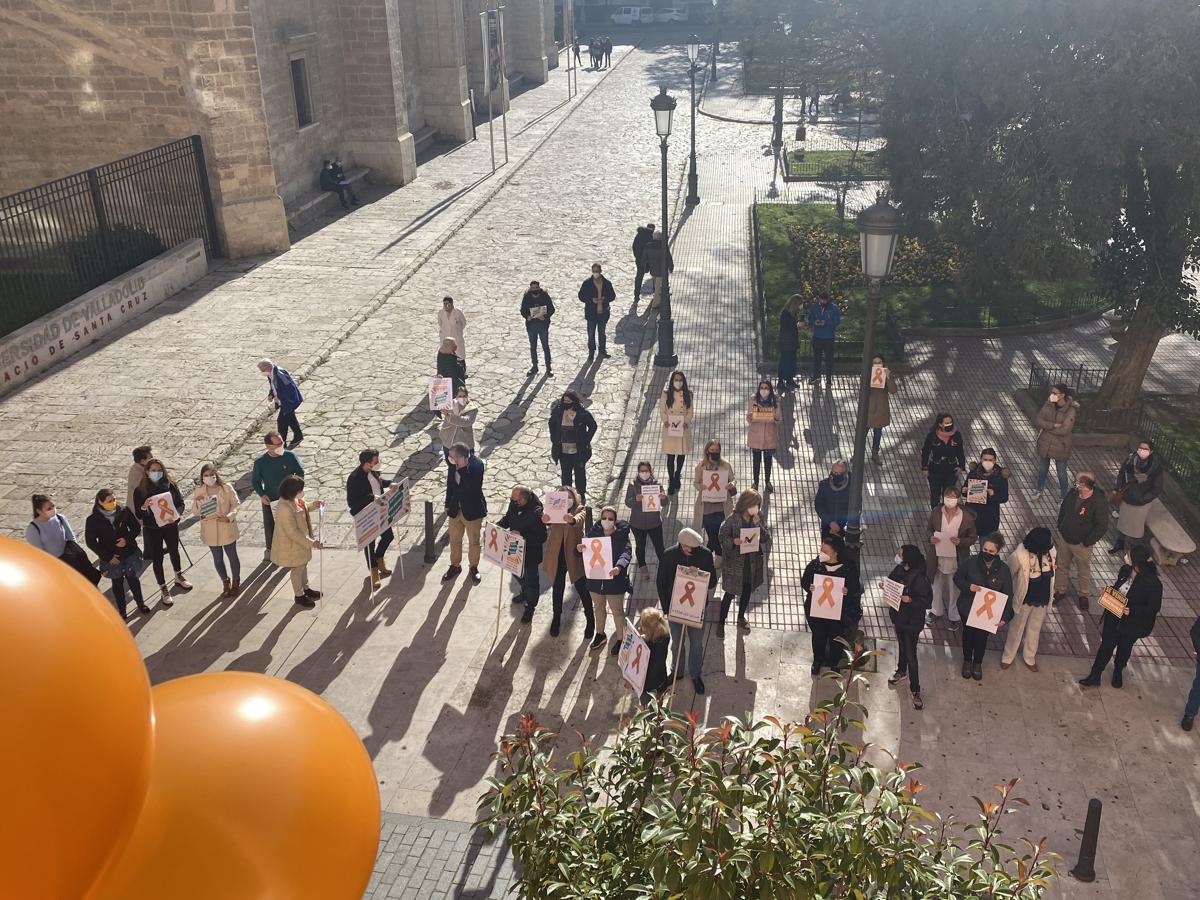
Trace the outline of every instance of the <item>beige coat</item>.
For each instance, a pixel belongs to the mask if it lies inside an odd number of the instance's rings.
[[[1070,400],[1063,406],[1059,407],[1047,400],[1037,414],[1037,423],[1040,429],[1037,440],[1038,456],[1058,460],[1065,460],[1069,458],[1072,442],[1072,434],[1079,405],[1076,401]]]
[[[660,415],[662,420],[663,434],[662,438],[663,452],[668,455],[686,455],[690,453],[692,448],[692,427],[694,416],[695,394],[693,393],[693,407],[685,407],[681,397],[677,396],[674,406],[668,408],[667,401],[667,392],[664,391],[660,400]],[[668,414],[683,418],[683,432],[682,436],[668,435],[667,428]]]
[[[568,580],[573,584],[586,577],[581,555],[576,548],[583,542],[586,510],[581,507],[574,515],[574,520],[571,524],[561,523],[551,523],[548,527],[548,536],[544,548],[542,565],[549,579],[553,581],[557,574],[560,557],[560,549],[565,549]]]
[[[234,489],[228,483],[220,483],[212,487],[202,484],[198,486],[193,496],[193,513],[199,515],[201,502],[214,494],[218,501],[218,514],[230,518],[228,522],[221,521],[213,517],[201,520],[200,526],[202,543],[209,547],[223,547],[236,542],[239,536],[239,530],[235,518],[239,503]]]
[[[439,439],[444,448],[448,448],[456,443],[466,444],[473,452],[476,448],[475,443],[474,426],[479,409],[468,400],[467,405],[460,409],[457,398],[453,403],[451,409],[443,413],[442,423],[439,428]]]
[[[703,511],[704,502],[700,493],[703,482],[703,474],[708,460],[703,460],[696,465],[694,472],[694,483],[697,493],[694,508],[694,514],[692,528],[699,531],[702,527]],[[736,493],[734,473],[732,466],[723,458],[717,465],[726,471],[728,480],[728,487],[727,496],[723,505],[723,514],[726,519],[731,515],[733,510],[733,498]]]
[[[1038,557],[1023,546],[1019,546],[1009,557],[1009,566],[1013,583],[1013,593],[1011,598],[1014,614],[1023,607],[1031,578],[1045,572],[1053,572],[1056,564],[1056,549],[1051,547],[1048,557],[1043,557],[1040,566]],[[1049,606],[1054,606],[1053,591]]]
[[[974,512],[959,505],[960,515],[958,533],[959,543],[956,547],[956,559],[958,566],[969,557],[972,546],[977,538]],[[927,522],[928,534],[930,538],[936,533],[941,532],[943,507],[939,505],[931,510]],[[931,581],[938,572],[938,559],[935,546],[930,539],[927,550],[927,574]]]
[[[752,413],[755,407],[755,398],[751,397],[747,404],[746,420],[748,424],[747,429],[747,445],[750,449],[765,450],[774,450],[778,448],[779,425],[782,416],[778,402],[773,408],[773,421],[752,421]]]
[[[274,516],[275,527],[270,554],[271,562],[280,567],[289,568],[304,566],[311,560],[314,540],[307,510],[301,509],[292,501],[280,500],[276,506]]]
[[[894,375],[889,372],[885,388],[868,388],[868,397],[867,428],[883,428],[890,425],[890,395],[895,395],[899,389]]]

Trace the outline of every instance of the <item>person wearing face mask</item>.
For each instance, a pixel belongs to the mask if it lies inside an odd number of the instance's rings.
[[[543,559],[543,566],[552,585],[553,616],[550,628],[550,636],[557,637],[560,632],[565,587],[568,577],[579,595],[585,618],[584,639],[590,641],[595,634],[595,619],[592,599],[588,590],[582,555],[576,548],[581,544],[584,534],[586,511],[581,505],[574,489],[568,486],[562,486],[557,489],[571,495],[571,505],[560,521],[553,521],[548,513],[543,511],[542,522],[548,526],[548,530]]]
[[[712,439],[705,444],[703,457],[696,467],[694,474],[694,485],[697,491],[692,525],[693,529],[704,531],[708,539],[707,548],[717,556],[722,553],[719,538],[719,531],[723,522],[728,518],[733,509],[732,498],[737,494],[733,468],[722,456],[720,441]],[[711,477],[709,472],[724,471],[727,482],[727,490],[725,499],[720,501],[711,501],[703,499],[702,488],[706,481]]]
[[[199,517],[205,501],[217,500],[216,510],[200,520],[201,541],[210,549],[214,567],[222,581],[224,590],[220,596],[227,599],[237,596],[240,591],[240,563],[236,543],[239,536],[239,530],[235,518],[239,504],[235,490],[221,478],[215,466],[206,462],[201,469],[201,482],[193,495],[193,513]],[[226,556],[229,564],[228,571],[225,562]]]
[[[976,516],[976,529],[978,534],[988,534],[1000,530],[1001,506],[1009,500],[1008,481],[1010,472],[1006,467],[998,466],[996,450],[989,447],[981,452],[979,461],[972,464],[963,483],[962,498],[965,503],[968,495],[968,486],[972,480],[987,482],[985,502],[981,503],[973,502],[966,504]]]
[[[941,619],[944,612],[947,616],[950,630],[957,630],[960,619],[953,595],[953,578],[958,568],[968,557],[970,547],[977,538],[974,513],[961,507],[957,487],[951,486],[944,489],[941,506],[933,509],[929,515],[927,524],[930,543],[927,574],[933,585],[932,612],[932,623],[937,624]],[[937,555],[938,545],[947,540],[956,547],[955,553],[951,555]]]
[[[741,492],[732,513],[719,528],[719,540],[722,551],[721,571],[723,593],[718,631],[719,637],[724,637],[724,628],[733,598],[738,596],[738,612],[737,625],[743,632],[751,630],[746,616],[752,592],[764,583],[767,557],[772,546],[772,535],[761,514],[762,496],[756,491],[749,489]],[[740,547],[743,542],[742,529],[758,527],[758,548],[751,553],[742,553]]]
[[[1007,636],[1002,656],[1001,668],[1006,669],[1012,666],[1023,640],[1024,644],[1023,662],[1032,672],[1037,672],[1036,656],[1042,628],[1048,611],[1052,603],[1052,587],[1056,558],[1050,529],[1042,527],[1036,527],[1030,530],[1010,558],[1009,563],[1013,583],[1012,602],[1014,620]]]
[[[838,670],[847,650],[836,639],[843,638],[853,647],[855,631],[862,616],[861,598],[863,591],[857,562],[846,554],[843,539],[834,533],[823,539],[817,557],[809,562],[802,575],[801,586],[805,593],[804,611],[812,636],[813,658],[811,674],[818,675],[823,666]],[[824,575],[845,578],[840,621],[811,616],[814,584],[817,577]]]
[[[629,521],[634,538],[637,559],[641,575],[645,578],[648,574],[646,546],[647,537],[653,545],[657,560],[661,563],[664,553],[664,546],[661,507],[667,496],[655,478],[649,462],[638,462],[638,473],[636,478],[628,484],[624,503],[630,510]],[[658,509],[646,511],[642,498],[642,490],[647,487],[658,487]]]
[[[293,451],[285,449],[283,440],[278,432],[270,431],[264,435],[265,452],[254,460],[251,473],[251,486],[261,502],[266,552],[264,557],[269,560],[274,531],[274,521],[272,503],[279,499],[279,486],[288,475],[303,476],[305,471],[299,459]]]
[[[1084,686],[1100,685],[1101,675],[1115,652],[1115,660],[1111,683],[1114,688],[1123,687],[1123,673],[1137,641],[1151,635],[1162,604],[1163,589],[1151,549],[1143,544],[1132,546],[1125,556],[1125,562],[1118,572],[1114,586],[1128,601],[1121,617],[1105,609],[1101,624],[1101,641],[1089,675],[1078,682]]]
[[[524,569],[518,579],[521,586],[520,600],[525,604],[521,624],[530,624],[539,599],[541,587],[538,570],[543,558],[543,550],[548,534],[543,513],[543,505],[534,493],[526,487],[518,486],[511,493],[508,509],[497,523],[498,527],[515,531],[525,539]]]
[[[599,264],[593,264],[590,277],[584,280],[578,292],[578,299],[584,306],[588,338],[589,362],[595,358],[598,342],[599,358],[609,358],[606,348],[606,329],[611,313],[611,305],[615,300],[615,291],[611,281],[605,277]]]
[[[441,341],[439,352],[436,357],[436,373],[438,377],[451,379],[453,391],[456,392],[464,386],[466,375],[465,363],[458,356],[456,352],[456,342],[451,338],[446,338]]]
[[[1151,503],[1161,495],[1164,477],[1164,469],[1155,455],[1153,443],[1143,439],[1120,467],[1113,496],[1115,502],[1119,503],[1118,536],[1109,553],[1117,553],[1144,539],[1146,521]]]
[[[449,462],[449,448],[457,443],[464,443],[473,453],[475,448],[474,426],[479,408],[470,403],[468,389],[464,386],[456,390],[451,409],[444,412],[439,430],[439,440],[442,444],[444,458]]]
[[[605,645],[607,638],[606,629],[608,613],[613,614],[615,639],[611,648],[611,655],[617,655],[624,636],[625,610],[626,595],[632,590],[627,571],[631,558],[628,522],[618,521],[616,509],[607,505],[600,511],[600,518],[587,533],[586,538],[607,536],[611,538],[613,562],[614,566],[606,579],[588,578],[588,591],[593,600],[596,623],[596,634],[590,646],[593,650]],[[575,549],[582,555],[585,551],[585,543],[581,542]]]
[[[820,521],[822,536],[842,534],[848,522],[850,497],[848,467],[845,461],[839,460],[831,466],[830,475],[819,483],[814,504],[817,515]]]
[[[271,551],[271,560],[277,566],[288,569],[296,605],[311,609],[322,594],[309,586],[307,568],[312,556],[313,549],[319,549],[323,546],[313,535],[310,512],[323,504],[319,499],[306,504],[303,496],[305,482],[299,476],[289,475],[283,479],[279,487],[280,499],[276,509],[277,535]]]
[[[467,320],[463,312],[455,307],[454,299],[450,296],[444,296],[442,306],[437,313],[439,341],[443,341],[448,338],[453,339],[455,343],[455,353],[462,362],[464,378],[466,377],[466,361],[464,331]]]
[[[666,551],[658,569],[656,585],[660,605],[664,613],[669,615],[671,598],[678,567],[693,567],[709,573],[708,590],[715,588],[717,577],[713,555],[704,545],[704,536],[690,528],[682,528],[679,533],[677,544]],[[702,677],[704,642],[704,628],[688,626],[686,630],[688,639],[686,651],[688,676],[692,681],[696,694],[702,695],[706,692]],[[679,664],[684,626],[676,622],[669,622],[673,658],[673,671],[684,672]],[[708,592],[701,601],[707,609]]]
[[[126,501],[126,507],[134,509],[133,498],[134,490],[140,485],[145,473],[145,464],[154,455],[149,444],[135,448],[132,452],[133,462],[128,474]]]
[[[296,413],[304,399],[293,376],[286,370],[276,365],[269,359],[263,359],[258,364],[259,371],[267,378],[269,385],[268,402],[272,403],[278,411],[277,420],[277,429],[285,441],[290,429],[294,437],[288,449],[293,448],[302,441],[303,437]]]
[[[925,626],[926,613],[931,604],[932,592],[927,573],[926,560],[915,545],[902,545],[894,558],[895,566],[888,577],[904,586],[899,609],[889,608],[889,614],[898,642],[898,658],[896,672],[887,680],[890,687],[908,680],[914,709],[923,709],[919,672],[917,646],[919,637]]]
[[[102,489],[96,494],[94,507],[85,524],[85,543],[97,556],[101,571],[112,580],[112,590],[116,608],[124,620],[127,614],[126,585],[132,595],[139,613],[147,614],[151,611],[144,601],[139,576],[142,566],[140,549],[136,541],[141,529],[137,517],[127,507],[119,505],[111,489]]]
[[[675,495],[681,489],[681,479],[685,457],[691,452],[693,415],[693,396],[683,372],[676,369],[671,375],[660,402],[660,413],[663,429],[662,441],[664,452],[667,456],[668,482],[668,495]],[[672,423],[679,423],[675,428]]]
[[[753,489],[758,491],[760,469],[765,473],[765,489],[768,494],[774,491],[771,479],[773,456],[778,447],[781,413],[777,397],[769,380],[765,379],[759,382],[756,394],[749,399],[746,416],[748,424],[747,445],[752,450],[753,466]]]
[[[955,425],[953,416],[947,413],[939,413],[925,439],[921,453],[922,474],[928,479],[931,507],[935,508],[941,503],[946,487],[954,487],[957,494],[957,480],[966,463],[962,436]]]
[[[62,561],[88,579],[95,587],[99,582],[102,574],[91,563],[86,554],[76,541],[76,536],[67,518],[59,512],[53,500],[46,495],[34,494],[32,498],[33,517],[26,529],[25,538],[28,543]]]
[[[954,576],[954,584],[958,588],[957,611],[964,624],[962,630],[963,667],[962,677],[982,681],[982,665],[990,632],[965,624],[970,615],[976,592],[982,589],[1004,594],[1007,598],[997,628],[1002,629],[1014,617],[1012,575],[1006,563],[999,559],[999,555],[1004,545],[1004,537],[998,533],[992,533],[982,539],[980,552],[963,561]]]
[[[811,330],[813,362],[812,375],[809,381],[810,385],[818,385],[823,362],[827,389],[832,386],[832,374],[833,358],[837,327],[840,323],[841,313],[837,305],[831,301],[827,292],[821,292],[816,303],[811,304],[807,316],[807,324]]]
[[[478,569],[481,552],[480,531],[488,510],[483,488],[485,465],[481,459],[473,455],[465,444],[456,444],[451,446],[448,458],[447,481],[444,510],[446,515],[450,548],[450,565],[441,579],[443,583],[452,581],[461,573],[462,549],[464,533],[468,540],[469,578],[474,585],[482,581]]]
[[[537,345],[540,340],[542,346],[547,376],[553,377],[551,365],[551,353],[549,345],[549,334],[551,319],[556,310],[549,293],[542,289],[539,282],[531,281],[529,288],[522,297],[521,308],[521,315],[525,322],[530,347],[531,361],[531,368],[527,373],[528,377],[538,373]]]
[[[588,410],[583,407],[578,394],[573,390],[567,390],[552,406],[548,422],[551,442],[551,457],[560,466],[562,483],[577,488],[581,502],[586,503],[586,465],[592,454],[592,440],[597,428],[596,422]]]
[[[168,492],[177,515],[183,516],[185,508],[181,493],[159,460],[151,458],[146,465],[146,474],[141,485],[136,489],[134,499],[141,523],[147,556],[149,556],[160,593],[160,602],[165,608],[173,605],[164,574],[164,556],[169,555],[174,571],[174,585],[182,592],[192,591],[192,585],[183,577],[179,549],[179,520],[160,527],[150,507],[151,500],[154,496]]]
[[[1063,384],[1057,384],[1052,387],[1047,400],[1037,414],[1037,423],[1039,430],[1036,447],[1041,461],[1036,486],[1036,497],[1042,496],[1052,459],[1055,464],[1060,490],[1060,497],[1065,497],[1068,492],[1067,461],[1070,454],[1073,430],[1079,405],[1071,396],[1068,387]]]
[[[1072,564],[1076,567],[1077,602],[1080,609],[1087,611],[1092,587],[1090,566],[1093,546],[1102,539],[1108,528],[1109,506],[1106,495],[1096,484],[1091,473],[1081,472],[1076,477],[1074,486],[1060,504],[1057,518],[1058,532],[1055,542],[1057,561],[1054,583],[1054,599],[1056,603],[1065,598]]]
[[[348,476],[346,486],[346,501],[350,513],[353,517],[373,503],[382,503],[399,488],[379,475],[382,467],[377,449],[367,449],[359,453],[359,464]],[[379,590],[382,579],[392,574],[385,561],[385,553],[395,537],[393,528],[389,527],[380,532],[377,538],[369,542],[364,549],[370,577],[372,590]]]
[[[778,376],[777,383],[780,392],[796,389],[797,361],[799,342],[799,323],[804,298],[799,294],[793,294],[780,312],[778,339],[779,349]]]
[[[876,353],[872,360],[872,367],[877,366],[884,367],[885,379],[883,386],[871,385],[868,389],[867,427],[872,431],[872,460],[875,465],[881,465],[880,449],[883,428],[890,426],[890,397],[898,392],[897,380],[894,374],[886,368],[886,362],[882,355]]]

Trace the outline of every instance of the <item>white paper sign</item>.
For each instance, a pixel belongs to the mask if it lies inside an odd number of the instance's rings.
[[[670,437],[682,437],[684,432],[684,420],[680,417],[672,417],[668,416],[666,426],[666,435]]]
[[[179,521],[180,517],[175,507],[172,494],[169,491],[154,495],[149,498],[149,508],[158,527],[162,528]]]
[[[650,485],[642,485],[640,488],[640,498],[643,511],[647,513],[654,512],[660,512],[661,508],[661,486],[656,484]]]
[[[546,494],[543,510],[553,523],[563,523],[571,520],[570,508],[572,504],[572,497],[569,491],[554,491]]]
[[[885,366],[879,365],[873,365],[871,371],[870,388],[885,388],[889,372]]]
[[[761,551],[761,529],[758,527],[741,527],[739,536],[742,542],[739,546],[740,554],[749,554]]]
[[[387,523],[386,527],[390,527],[407,516],[411,509],[411,499],[409,479],[406,477],[393,482],[391,486],[396,489],[391,493],[385,495],[387,500]]]
[[[529,307],[529,313],[530,319],[540,320],[545,318],[547,310],[547,306],[543,305]]]
[[[434,377],[430,380],[428,390],[429,409],[433,411],[446,411],[451,409],[453,394],[453,381],[449,378]]]
[[[524,576],[524,566],[526,543],[525,539],[515,531],[502,532],[504,539],[504,555],[501,568],[519,577]]]
[[[888,606],[895,610],[899,611],[902,604],[902,597],[904,593],[904,584],[889,578],[884,578],[882,583],[883,597]]]
[[[998,629],[1002,615],[1006,607],[1008,595],[988,589],[982,589],[975,592],[970,613],[966,622],[967,626],[987,631],[994,634]]]
[[[495,565],[503,568],[506,545],[506,531],[485,520],[481,530],[482,554],[483,558]]]
[[[966,486],[966,502],[974,504],[987,504],[988,481],[985,479],[968,479]]]
[[[609,535],[601,537],[585,537],[583,541],[584,550],[583,554],[585,573],[589,579],[608,580],[612,577],[610,573],[614,567],[613,558],[612,539]]]
[[[693,567],[687,567],[679,565],[677,569],[671,596],[669,620],[693,627],[702,627],[708,591],[709,572]]]
[[[934,544],[937,557],[956,557],[958,552],[957,547],[950,539],[957,536],[957,531],[935,532],[938,541]]]
[[[376,502],[371,502],[353,517],[354,521],[355,535],[357,549],[361,550],[365,548],[367,544],[374,540],[384,528],[383,523],[386,516],[386,507]]]
[[[812,589],[812,597],[809,614],[813,617],[840,621],[842,614],[843,596],[842,592],[845,586],[845,578],[825,574],[817,573],[814,578]]]
[[[723,502],[727,498],[728,478],[728,469],[720,468],[716,470],[701,470],[701,496],[703,501],[712,502]]]
[[[219,504],[217,495],[211,495],[198,500],[197,503],[199,516],[204,519],[217,515],[219,510]]]
[[[618,661],[623,679],[639,697],[644,691],[650,656],[649,646],[630,621],[626,618],[625,635],[618,656]]]

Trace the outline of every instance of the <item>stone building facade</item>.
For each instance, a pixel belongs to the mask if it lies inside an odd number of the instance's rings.
[[[287,211],[315,194],[321,159],[340,155],[347,168],[368,167],[371,181],[400,186],[417,177],[417,144],[428,140],[465,141],[473,134],[469,88],[475,88],[477,108],[487,111],[483,88],[484,54],[479,15],[494,0],[128,0],[4,0],[0,18],[0,196],[193,134],[201,134],[223,249],[233,257],[277,251],[288,247]],[[558,60],[554,31],[556,0],[504,0],[507,73],[543,83]],[[492,95],[497,112],[505,108],[507,80]]]

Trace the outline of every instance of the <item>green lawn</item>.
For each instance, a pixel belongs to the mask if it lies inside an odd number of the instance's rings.
[[[836,174],[834,170],[840,169],[843,175],[858,176],[883,177],[882,161],[878,151],[860,151],[856,154],[851,150],[813,150],[805,151],[794,149],[788,152],[788,171],[789,177],[831,178]]]

